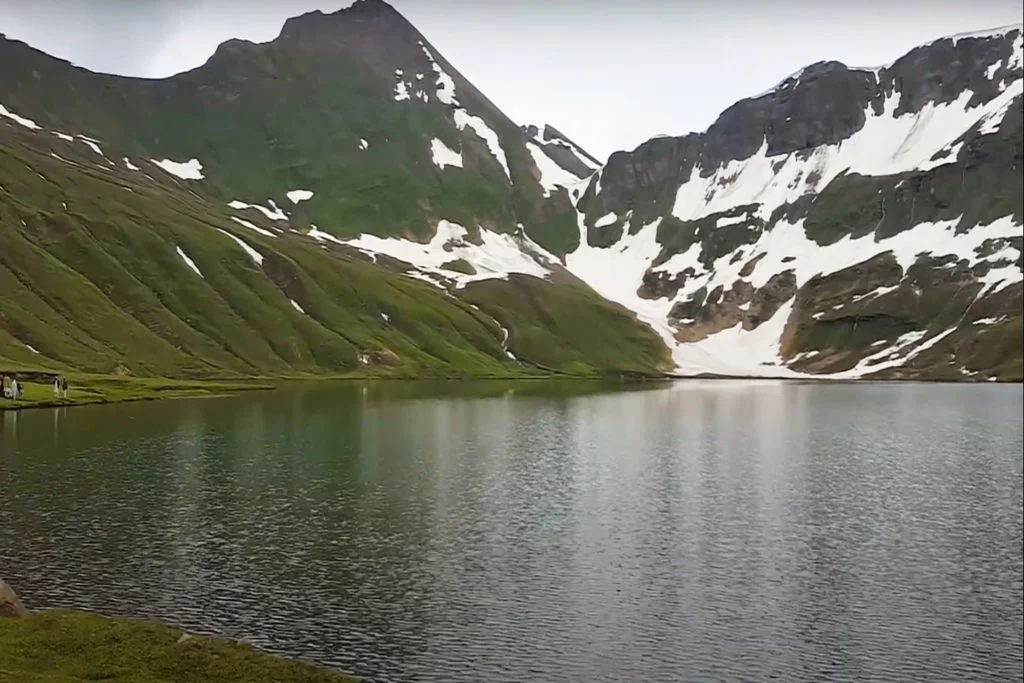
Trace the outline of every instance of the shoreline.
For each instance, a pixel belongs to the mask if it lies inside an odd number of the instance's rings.
[[[27,398],[23,400],[0,399],[0,413],[49,408],[63,408],[161,400],[230,398],[249,392],[276,391],[291,386],[311,386],[350,382],[397,382],[402,383],[425,382],[451,383],[496,381],[507,382],[534,382],[557,381],[633,384],[665,382],[710,381],[775,382],[798,384],[918,383],[963,385],[1022,384],[1021,379],[965,380],[918,378],[909,379],[879,378],[779,377],[728,375],[675,375],[671,374],[649,375],[634,373],[589,376],[551,373],[540,375],[476,376],[459,377],[431,376],[417,377],[378,375],[346,375],[330,377],[302,377],[207,379],[140,378],[109,375],[71,375],[70,398],[53,398],[51,385],[25,381]]]
[[[70,376],[69,398],[54,398],[50,385],[24,381],[25,396],[23,400],[0,399],[0,412],[13,412],[27,410],[51,408],[64,408],[134,402],[196,398],[211,398],[235,396],[250,391],[265,391],[277,388],[276,383],[265,380],[179,380],[163,378],[124,378],[112,376]]]
[[[151,377],[126,377],[111,375],[92,375],[67,373],[69,380],[69,398],[53,398],[51,383],[26,380],[22,383],[26,397],[22,400],[0,399],[0,413],[49,408],[63,408],[135,402],[195,398],[226,398],[250,392],[279,390],[291,386],[311,386],[350,382],[382,381],[387,382],[467,382],[500,381],[516,382],[579,381],[624,383],[672,381],[668,375],[643,375],[636,373],[624,373],[617,375],[572,375],[545,371],[544,374],[519,373],[506,375],[452,376],[431,376],[415,377],[396,375],[353,374],[324,377],[297,376],[287,377],[264,377],[213,379],[182,379]],[[17,371],[5,370],[1,374],[37,376],[45,374],[37,371]]]

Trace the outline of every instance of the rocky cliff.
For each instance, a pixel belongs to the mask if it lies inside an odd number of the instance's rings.
[[[1022,92],[1021,27],[1012,27],[936,40],[879,69],[852,68],[834,61],[811,65],[767,92],[730,106],[705,133],[651,140],[631,152],[615,153],[589,184],[578,205],[583,246],[568,258],[569,267],[604,295],[631,308],[663,335],[681,372],[749,375],[961,379],[1020,379],[1022,351]]]

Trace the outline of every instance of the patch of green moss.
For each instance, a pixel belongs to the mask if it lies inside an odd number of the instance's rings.
[[[477,271],[472,265],[464,259],[459,258],[445,263],[441,267],[442,269],[469,275],[474,275]]]

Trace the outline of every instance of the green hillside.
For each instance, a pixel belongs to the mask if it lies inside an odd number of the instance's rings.
[[[612,307],[581,285],[566,287],[535,278],[487,283],[493,295],[477,301],[479,309],[433,285],[402,275],[405,265],[383,258],[376,264],[358,250],[332,243],[322,244],[297,231],[275,231],[263,217],[251,217],[254,230],[233,220],[220,202],[202,196],[186,183],[154,170],[152,175],[100,162],[86,145],[71,146],[57,137],[0,118],[0,364],[7,369],[73,369],[85,372],[190,378],[361,374],[395,376],[503,376],[538,373],[537,363],[553,370],[592,373],[657,370],[664,353],[659,340],[621,309]],[[555,362],[544,350],[525,347],[514,363],[504,351],[499,323],[505,300],[513,301],[524,286],[556,315],[586,311],[600,324],[633,330],[636,344],[608,347],[598,338],[588,339],[573,358]],[[257,263],[237,240],[256,252],[262,263]],[[202,273],[194,272],[179,253],[179,248]],[[552,327],[552,343],[560,339],[557,327]],[[518,330],[513,325],[511,344],[516,345]]]

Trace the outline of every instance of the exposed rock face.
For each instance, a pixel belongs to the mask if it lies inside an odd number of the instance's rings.
[[[652,139],[631,152],[616,152],[588,186],[578,206],[591,262],[601,250],[631,264],[629,287],[605,288],[675,340],[674,357],[684,372],[784,376],[803,374],[975,380],[1019,380],[1022,376],[1021,319],[1024,188],[1022,28],[1012,27],[941,39],[915,49],[892,64],[875,69],[852,68],[834,61],[812,64],[765,93],[736,103],[703,133]],[[992,362],[981,361],[978,347],[990,349]],[[601,291],[596,268],[589,282]]]
[[[768,156],[787,155],[841,142],[864,128],[867,110],[882,114],[887,97],[899,92],[895,116],[922,111],[926,105],[950,104],[966,92],[973,93],[967,105],[976,105],[996,99],[1005,80],[1019,79],[1020,61],[1014,62],[1014,40],[1019,41],[1019,27],[1002,34],[984,38],[942,39],[915,49],[891,65],[875,70],[853,69],[834,61],[812,64],[760,96],[744,99],[725,110],[705,133],[652,139],[631,152],[615,152],[601,171],[600,195],[588,191],[587,214],[603,215],[612,210],[622,216],[631,208],[642,223],[668,212],[677,188],[687,180],[696,165],[704,178],[726,163],[751,157],[766,143]],[[645,208],[652,200],[659,210]]]
[[[7,617],[20,617],[28,615],[28,611],[24,606],[14,591],[5,583],[3,579],[0,579],[0,618]]]
[[[544,125],[543,129],[532,124],[522,126],[522,131],[526,137],[540,145],[545,152],[562,167],[581,178],[589,177],[602,163],[561,132],[549,125]]]

